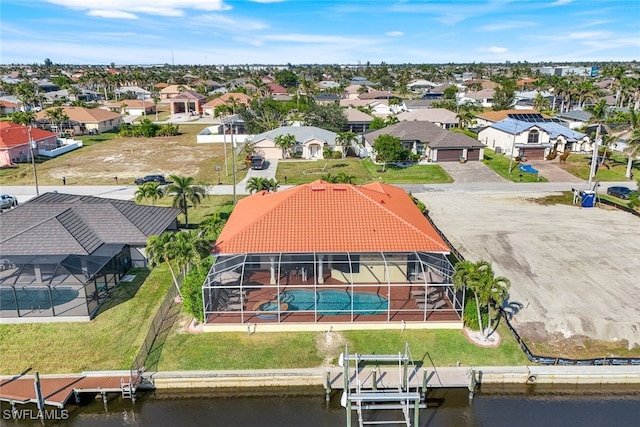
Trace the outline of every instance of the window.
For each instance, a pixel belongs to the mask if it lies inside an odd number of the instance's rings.
[[[539,131],[534,129],[530,130],[528,135],[528,139],[527,143],[530,144],[538,144],[539,142]]]

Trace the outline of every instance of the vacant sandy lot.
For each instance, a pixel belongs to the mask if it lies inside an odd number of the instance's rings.
[[[541,195],[446,193],[413,194],[426,204],[434,221],[465,258],[472,261],[487,260],[492,262],[497,273],[510,279],[512,285],[510,301],[515,313],[513,323],[521,334],[535,341],[545,339],[545,334],[570,336],[581,335],[608,341],[627,340],[631,346],[640,344],[640,219],[624,212],[597,208],[584,209],[577,206],[555,205],[544,206],[530,200]]]

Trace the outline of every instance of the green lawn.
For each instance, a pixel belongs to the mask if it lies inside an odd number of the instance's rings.
[[[604,181],[624,181],[628,180],[625,176],[627,164],[627,158],[615,152],[609,160],[605,161],[603,165],[599,166],[595,176],[595,180]],[[568,172],[584,180],[588,180],[590,172],[592,156],[588,155],[571,154],[567,159],[565,164],[560,166]],[[636,176],[640,176],[640,161],[634,161],[632,165],[632,173]]]
[[[18,374],[29,369],[33,372],[48,373],[74,373],[86,370],[100,370],[129,369],[148,331],[151,321],[171,283],[171,276],[161,268],[150,273],[145,269],[135,269],[130,274],[137,274],[134,282],[119,285],[101,307],[99,312],[92,321],[79,323],[41,323],[0,325],[0,374]]]
[[[509,157],[502,154],[497,154],[492,150],[488,148],[484,148],[484,158],[483,162],[492,170],[507,180],[515,182],[548,182],[548,180],[542,176],[539,177],[539,174],[525,173],[520,172],[518,162],[509,160]],[[511,174],[509,172],[511,167]]]
[[[447,183],[453,181],[439,165],[416,165],[406,168],[400,168],[393,166],[388,166],[385,172],[381,172],[382,165],[377,165],[370,161],[353,158],[333,159],[313,161],[301,160],[288,160],[279,162],[276,178],[280,184],[302,184],[314,181],[329,173],[333,176],[342,173],[354,177],[355,184],[365,184],[379,181],[389,183]]]
[[[187,334],[180,327],[176,327],[165,343],[159,365],[159,370],[219,370],[285,368],[307,368],[320,366],[323,356],[316,346],[316,340],[320,339],[323,333],[315,332],[280,333],[217,333]],[[500,326],[499,331],[503,339],[502,345],[495,349],[481,348],[469,342],[460,330],[359,331],[348,331],[339,333],[346,337],[350,352],[370,354],[395,354],[404,350],[405,341],[409,343],[410,350],[414,361],[439,366],[452,366],[459,362],[463,365],[525,365],[527,360],[506,328]],[[338,346],[329,356],[334,364],[345,346]]]

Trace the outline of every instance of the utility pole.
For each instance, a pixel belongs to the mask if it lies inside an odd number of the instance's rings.
[[[516,140],[518,123],[516,122],[515,124],[514,133],[511,150],[510,154],[509,169],[509,175],[511,178],[512,168],[512,163],[514,156],[515,146],[515,142]]]
[[[231,156],[232,160],[233,180],[233,205],[235,206],[237,202],[236,179],[236,145],[233,136],[234,135],[233,128],[233,122],[232,122],[230,127],[231,133],[231,138],[232,152]]]
[[[33,140],[31,132],[32,128],[33,127],[29,126],[28,131],[29,140],[29,144],[31,151],[31,157],[35,183],[36,195],[39,196],[39,190],[37,174],[36,166],[35,161],[35,152],[37,149],[37,142]]]
[[[599,123],[596,129],[595,143],[593,151],[590,170],[587,189],[590,190],[592,189],[592,181],[596,174],[597,169],[598,157],[598,149],[601,136],[600,137],[601,128]]]

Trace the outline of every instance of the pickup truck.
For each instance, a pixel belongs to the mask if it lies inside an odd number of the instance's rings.
[[[17,197],[6,194],[0,194],[0,210],[9,209],[18,206],[18,202]]]

